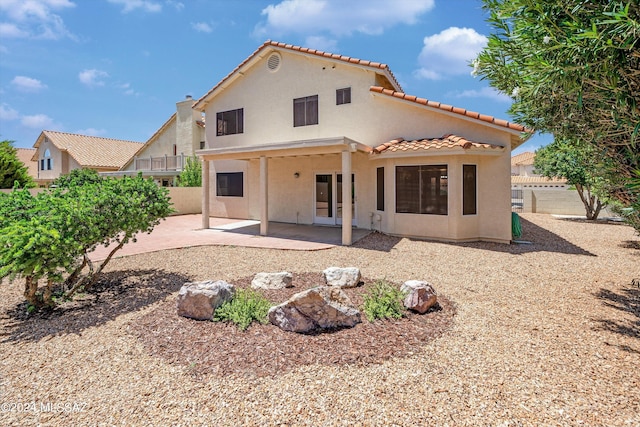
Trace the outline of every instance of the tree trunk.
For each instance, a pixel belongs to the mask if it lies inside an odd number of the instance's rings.
[[[52,299],[53,289],[54,282],[50,279],[48,279],[47,282],[43,295],[43,302],[46,306],[53,307],[55,305]]]
[[[596,220],[602,207],[602,205],[595,195],[591,195],[590,187],[585,187],[580,184],[575,184],[577,192],[581,199],[585,208],[587,220]]]
[[[37,308],[40,304],[37,297],[37,290],[38,284],[37,280],[34,280],[33,276],[27,276],[25,279],[25,287],[24,296],[28,303]]]

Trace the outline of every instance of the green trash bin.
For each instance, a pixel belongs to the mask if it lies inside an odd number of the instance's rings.
[[[514,239],[520,238],[522,235],[522,229],[520,221],[519,216],[516,212],[512,212],[512,235]]]

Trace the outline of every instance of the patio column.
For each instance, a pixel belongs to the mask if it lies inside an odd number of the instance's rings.
[[[260,159],[260,224],[260,235],[267,236],[268,230],[268,160],[266,156],[261,156]]]
[[[342,245],[348,246],[352,244],[352,183],[351,179],[352,171],[352,157],[351,152],[349,149],[342,151]]]
[[[210,225],[209,220],[209,193],[210,183],[209,168],[210,162],[202,157],[202,198],[201,196],[202,206],[201,208],[202,212],[202,229],[208,229]]]

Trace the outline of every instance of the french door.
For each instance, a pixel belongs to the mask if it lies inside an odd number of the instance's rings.
[[[314,223],[320,224],[335,225],[342,224],[343,204],[342,190],[343,178],[341,173],[334,172],[332,173],[316,173],[315,178],[314,217]],[[355,204],[356,199],[355,184],[355,176],[353,173],[351,177],[352,195],[352,225],[356,225]]]

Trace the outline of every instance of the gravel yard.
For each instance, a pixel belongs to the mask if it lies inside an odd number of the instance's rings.
[[[309,252],[233,247],[193,247],[113,259],[98,293],[87,294],[56,312],[37,318],[26,317],[21,281],[0,285],[0,426],[139,426],[337,425],[424,426],[497,425],[640,426],[640,290],[631,280],[640,277],[640,239],[626,225],[555,219],[546,215],[522,214],[523,238],[533,244],[507,245],[484,243],[450,244],[372,235],[352,246]],[[206,323],[199,322],[193,349],[182,343],[179,355],[167,350],[184,330],[171,307],[183,282],[220,278],[232,283],[261,271],[290,271],[295,274],[319,273],[328,266],[358,266],[366,278],[400,282],[411,279],[427,279],[447,301],[442,313],[454,313],[439,334],[425,334],[410,347],[384,358],[384,353],[401,346],[397,332],[390,344],[383,335],[374,335],[380,346],[380,358],[330,358],[303,347],[299,351],[317,356],[317,363],[295,354],[290,358],[302,361],[283,369],[261,369],[296,348],[290,343],[258,357],[246,346],[247,358],[256,359],[255,373],[239,368],[242,362],[229,361],[206,332]],[[335,350],[348,352],[371,334],[353,334],[352,347],[336,346]],[[265,333],[269,329],[251,326],[245,334]],[[207,345],[216,357],[205,357]],[[211,328],[226,327],[212,322]]]

